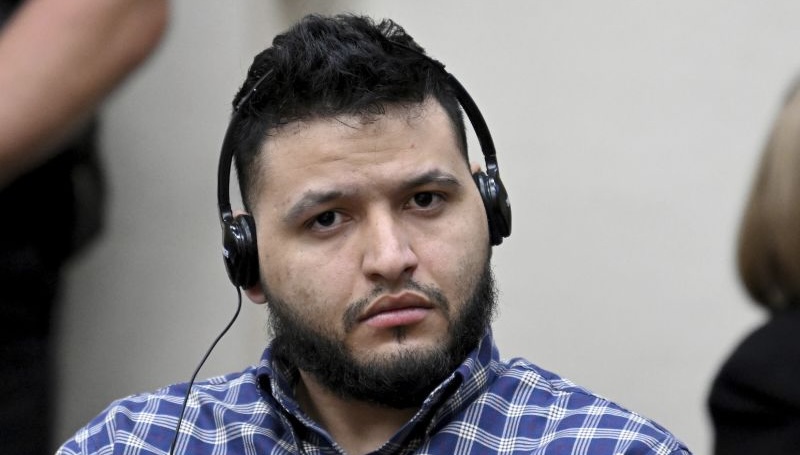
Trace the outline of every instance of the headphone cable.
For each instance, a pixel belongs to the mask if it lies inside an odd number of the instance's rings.
[[[236,286],[237,295],[238,297],[236,310],[232,318],[221,332],[215,339],[205,353],[202,359],[196,368],[188,384],[187,390],[184,398],[175,432],[170,447],[169,454],[173,455],[182,424],[188,401],[192,387],[199,372],[209,356],[223,336],[227,333],[238,317],[242,306],[242,297],[240,288]]]

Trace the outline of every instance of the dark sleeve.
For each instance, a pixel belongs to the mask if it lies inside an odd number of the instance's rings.
[[[745,338],[724,364],[713,383],[709,399],[709,406],[715,432],[714,453],[718,455],[755,454],[800,454],[800,310],[793,309],[777,313],[763,326]]]
[[[49,334],[51,313],[58,294],[62,265],[99,234],[103,223],[105,185],[97,145],[97,122],[92,122],[68,143],[52,158],[34,170],[18,178],[0,190],[0,209],[4,222],[0,224],[0,341],[32,337],[43,338]]]

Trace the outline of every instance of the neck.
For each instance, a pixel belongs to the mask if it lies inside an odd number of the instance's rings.
[[[351,455],[364,454],[376,450],[389,440],[416,412],[417,408],[396,409],[358,400],[346,399],[336,395],[305,372],[300,371],[300,378],[296,390],[296,398],[302,410],[326,429],[341,448]]]

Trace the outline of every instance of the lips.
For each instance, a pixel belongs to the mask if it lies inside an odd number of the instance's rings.
[[[358,321],[375,328],[387,328],[414,324],[423,320],[435,306],[424,296],[413,292],[402,292],[404,293],[393,295],[386,295],[381,297],[372,303],[358,320]]]

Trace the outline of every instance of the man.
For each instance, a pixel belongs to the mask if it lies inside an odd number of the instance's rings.
[[[489,327],[496,295],[490,264],[491,247],[509,233],[510,215],[494,168],[484,175],[468,165],[464,125],[459,100],[472,119],[476,114],[456,83],[397,24],[353,16],[308,17],[273,41],[273,46],[257,56],[234,103],[236,108],[223,148],[220,189],[227,194],[226,154],[234,154],[247,213],[233,219],[226,196],[221,197],[226,262],[232,279],[255,302],[269,304],[273,338],[257,367],[194,385],[175,445],[176,453],[245,453],[450,454],[505,453],[574,454],[685,454],[690,452],[662,427],[523,360],[500,361]],[[179,420],[184,384],[118,401],[63,446],[60,453],[167,453]],[[494,157],[485,150],[488,168],[495,167]]]
[[[151,55],[164,33],[168,20],[168,0],[0,0],[0,201],[0,209],[4,222],[0,224],[0,397],[0,453],[27,455],[52,453],[51,429],[53,393],[51,320],[58,306],[63,266],[98,234],[102,224],[104,188],[96,136],[95,112],[102,101]]]

